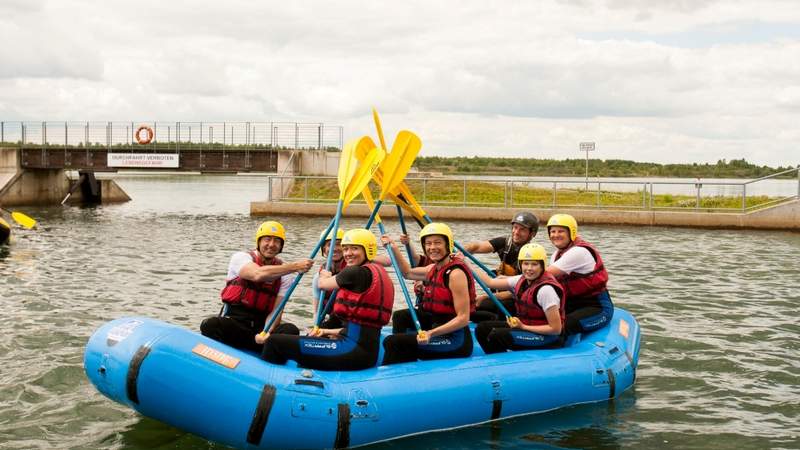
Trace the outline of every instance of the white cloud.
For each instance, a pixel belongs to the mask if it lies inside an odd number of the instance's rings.
[[[800,115],[800,10],[793,1],[561,1],[485,3],[476,1],[408,2],[238,2],[110,2],[4,1],[0,9],[0,120],[199,120],[310,121],[344,125],[347,137],[373,132],[370,110],[374,105],[382,112],[387,129],[407,128],[419,133],[425,144],[423,154],[579,157],[577,142],[596,140],[596,157],[663,162],[703,162],[744,157],[760,164],[782,165],[797,164],[795,127]]]

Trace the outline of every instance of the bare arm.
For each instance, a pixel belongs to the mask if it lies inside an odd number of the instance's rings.
[[[556,305],[544,311],[548,322],[546,325],[526,325],[519,322],[519,328],[526,331],[547,335],[557,335],[561,333],[562,327],[559,309]]]
[[[319,289],[324,290],[329,290],[338,289],[339,287],[335,276],[331,274],[331,272],[325,270],[321,270],[319,276],[318,280],[318,284]]]
[[[239,276],[244,279],[255,282],[266,282],[274,280],[284,275],[296,272],[304,273],[310,269],[313,265],[313,260],[308,259],[299,260],[279,265],[267,265],[259,266],[252,262],[246,264],[239,270]]]
[[[545,271],[549,273],[556,277],[558,277],[566,275],[566,272],[563,271],[559,268],[555,266],[551,265],[549,265]]]
[[[385,234],[386,235],[381,236],[381,241],[383,245],[388,246],[388,250],[392,252],[395,256],[395,260],[398,264],[400,270],[404,278],[409,278],[412,269],[408,261],[402,254],[398,249],[396,243],[392,240],[390,236]],[[391,264],[390,260],[388,264]]]
[[[409,237],[405,234],[400,234],[400,240],[403,245],[407,245],[410,250],[410,259],[414,262],[415,266],[419,261],[419,255],[413,245],[411,245]]]
[[[495,278],[492,278],[486,273],[482,270],[475,270],[470,263],[468,264],[474,275],[480,277],[481,281],[489,287],[493,289],[508,291],[514,289],[511,287],[509,287],[507,277],[501,275]]]
[[[468,252],[472,254],[479,253],[490,253],[494,251],[493,247],[489,241],[476,241],[472,242],[467,242],[461,246]]]

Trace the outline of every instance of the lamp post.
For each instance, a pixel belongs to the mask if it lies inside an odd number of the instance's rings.
[[[588,160],[589,152],[595,150],[595,142],[580,142],[579,145],[579,151],[586,151],[586,164],[585,181],[586,185],[585,186],[586,190],[588,190]]]

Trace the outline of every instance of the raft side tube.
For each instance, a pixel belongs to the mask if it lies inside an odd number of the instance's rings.
[[[609,326],[573,340],[570,346],[560,349],[521,351],[466,358],[415,362],[348,372],[299,369],[293,361],[281,367],[260,360],[257,355],[239,351],[183,328],[143,317],[114,320],[97,330],[86,346],[85,365],[87,375],[103,394],[146,415],[213,441],[240,448],[325,448],[361,445],[431,431],[463,427],[498,419],[542,412],[574,404],[601,401],[618,396],[634,382],[639,353],[640,330],[633,316],[618,307]],[[134,385],[138,403],[130,398],[131,377]]]

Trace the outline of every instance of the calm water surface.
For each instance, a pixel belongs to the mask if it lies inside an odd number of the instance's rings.
[[[669,228],[586,226],[580,233],[600,246],[611,275],[610,287],[615,303],[634,312],[643,327],[643,343],[637,384],[615,401],[586,405],[457,431],[431,434],[376,445],[369,448],[576,448],[599,449],[634,448],[800,448],[800,324],[798,320],[800,265],[800,234],[757,231],[724,231]],[[263,218],[248,217],[249,202],[265,198],[266,178],[238,176],[146,177],[118,177],[119,184],[135,199],[127,204],[87,208],[69,207],[23,208],[41,223],[38,231],[15,230],[16,244],[0,248],[0,303],[5,313],[0,340],[0,449],[205,449],[222,447],[143,417],[104,398],[89,384],[82,370],[83,347],[91,333],[104,322],[126,315],[146,315],[196,329],[201,319],[219,311],[218,296],[231,252],[250,247],[254,231]],[[281,217],[289,236],[284,257],[306,257],[327,219],[321,218]],[[486,222],[453,223],[457,238],[464,241],[507,233],[507,224]],[[310,287],[303,282],[287,308],[290,321],[308,326]],[[346,227],[362,222],[347,219]]]

